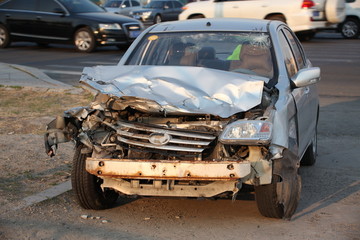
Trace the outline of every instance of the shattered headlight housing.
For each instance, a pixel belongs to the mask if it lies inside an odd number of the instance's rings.
[[[273,124],[269,121],[257,120],[239,120],[232,123],[227,126],[220,136],[220,142],[224,144],[254,144],[258,145],[267,144],[271,141]]]

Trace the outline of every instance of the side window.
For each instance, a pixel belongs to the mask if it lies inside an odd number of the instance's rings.
[[[293,54],[290,46],[287,40],[282,31],[280,31],[279,34],[279,38],[281,45],[281,49],[284,56],[284,59],[287,70],[289,77],[291,77],[297,73],[298,69],[296,64],[294,55]]]
[[[51,13],[58,12],[60,10],[62,10],[62,8],[59,4],[52,0],[37,0],[37,6],[36,10],[38,11],[45,12],[53,12]]]
[[[130,7],[130,1],[125,1],[124,0],[123,5],[125,5],[125,7]]]
[[[140,3],[136,1],[131,1],[133,7],[134,6],[140,6]]]
[[[173,3],[170,1],[169,1],[165,3],[165,8],[172,9],[173,7]]]
[[[290,33],[287,29],[283,29],[283,31],[287,37],[292,48],[293,52],[295,56],[295,59],[298,65],[299,70],[300,69],[304,68],[305,64],[305,60],[304,53],[303,49],[302,49],[297,40],[297,39],[294,38],[293,34]]]
[[[35,11],[36,0],[15,0],[7,2],[1,6],[3,7],[1,8],[6,9],[15,9],[24,10]]]
[[[177,8],[182,8],[182,6],[180,2],[174,1],[176,2],[172,2],[174,3],[174,7]]]

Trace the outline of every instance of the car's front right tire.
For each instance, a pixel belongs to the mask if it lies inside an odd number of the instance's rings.
[[[10,44],[10,35],[7,29],[4,25],[0,24],[0,48],[5,48],[9,46]]]
[[[93,51],[96,48],[95,37],[91,30],[87,27],[85,27],[77,30],[74,35],[74,44],[77,50],[81,52],[85,52],[89,53]]]
[[[116,201],[118,197],[118,193],[112,190],[108,189],[104,189],[104,192],[101,187],[102,180],[96,176],[91,174],[87,172],[85,168],[86,162],[86,158],[91,156],[91,153],[82,153],[81,150],[84,146],[80,143],[76,148],[75,153],[73,159],[73,163],[71,177],[72,187],[75,194],[76,199],[80,206],[86,209],[91,209],[95,210],[106,209],[112,207]]]

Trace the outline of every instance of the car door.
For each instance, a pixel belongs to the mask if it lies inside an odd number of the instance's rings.
[[[4,21],[10,31],[10,34],[17,37],[29,37],[33,36],[34,25],[35,8],[36,4],[36,0],[14,0],[6,3],[2,5],[2,9],[7,12],[5,14],[5,19]]]
[[[44,39],[65,41],[70,39],[72,36],[72,25],[70,17],[68,12],[60,5],[56,1],[52,0],[37,0],[37,8],[36,6],[37,13],[35,17],[36,27],[35,31],[39,38]]]
[[[293,88],[291,93],[295,102],[296,108],[296,117],[298,129],[297,137],[298,142],[299,156],[302,155],[313,138],[316,130],[318,108],[319,104],[316,91],[317,90],[315,85],[309,85],[305,87]],[[288,29],[284,27],[278,32],[282,50],[285,57],[285,63],[289,78],[290,84],[291,86],[291,78],[301,69],[309,67],[302,48],[297,39]]]

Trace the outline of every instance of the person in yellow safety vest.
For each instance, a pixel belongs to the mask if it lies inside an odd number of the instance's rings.
[[[242,44],[241,44],[237,46],[234,50],[232,54],[228,57],[227,56],[227,60],[240,60],[240,54],[242,46]]]

